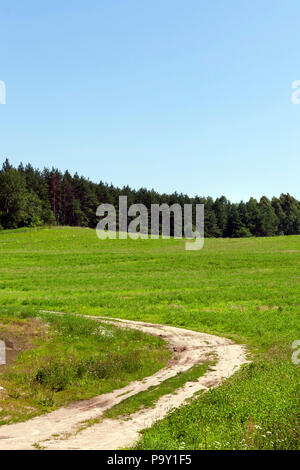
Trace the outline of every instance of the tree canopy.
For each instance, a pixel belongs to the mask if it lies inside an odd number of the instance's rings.
[[[181,193],[161,194],[152,189],[141,188],[137,190],[131,189],[128,185],[121,188],[102,182],[95,183],[84,177],[80,176],[76,173],[72,176],[67,170],[64,174],[56,168],[40,170],[34,168],[29,164],[25,165],[21,164],[16,169],[6,159],[0,171],[0,229],[5,229],[45,225],[62,225],[79,226],[95,228],[97,224],[96,210],[97,206],[103,203],[109,203],[118,207],[118,199],[120,195],[128,195],[128,205],[136,203],[144,204],[150,210],[151,204],[191,204],[195,206],[200,203],[205,204],[205,237],[228,237],[235,238],[257,236],[291,235],[300,233],[300,202],[289,194],[283,194],[270,200],[266,196],[262,196],[259,201],[251,197],[248,202],[232,203],[224,196],[216,199],[198,196],[190,197]]]

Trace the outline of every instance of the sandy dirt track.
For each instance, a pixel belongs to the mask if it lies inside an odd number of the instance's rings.
[[[245,347],[225,338],[176,327],[134,321],[86,316],[99,321],[105,321],[120,327],[132,328],[140,330],[146,333],[162,337],[173,351],[172,358],[167,366],[151,376],[145,378],[141,381],[132,382],[124,388],[86,400],[80,401],[52,412],[22,423],[0,426],[0,450],[13,449],[33,449],[39,446],[48,449],[116,449],[133,445],[139,438],[139,432],[143,429],[150,427],[156,421],[163,418],[170,410],[178,407],[197,392],[218,386],[224,380],[236,372],[247,361],[247,352]],[[151,386],[155,386],[167,379],[187,370],[197,364],[201,364],[210,357],[215,357],[217,362],[215,366],[209,368],[207,372],[195,382],[188,382],[174,393],[162,396],[156,403],[154,408],[147,408],[132,414],[129,418],[116,420],[108,419],[101,420],[101,416],[105,410],[129,397],[147,389]],[[100,418],[100,422],[79,431],[84,421]],[[51,312],[55,314],[60,312]]]

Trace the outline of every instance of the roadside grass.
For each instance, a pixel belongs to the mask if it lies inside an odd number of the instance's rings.
[[[57,315],[35,312],[28,308],[0,309],[0,338],[21,351],[12,363],[0,367],[0,381],[5,390],[0,392],[0,425],[20,421],[80,399],[86,399],[124,386],[134,380],[139,380],[146,376],[151,375],[167,364],[170,352],[160,338],[146,335],[136,330],[122,329],[96,321],[72,315]]]
[[[83,313],[162,323],[225,336],[247,345],[252,354],[252,365],[247,365],[224,384],[211,392],[199,397],[189,405],[176,411],[145,433],[140,445],[144,448],[177,448],[182,444],[187,448],[246,448],[241,443],[245,438],[248,448],[294,448],[299,445],[299,367],[291,362],[292,343],[300,338],[300,236],[239,239],[206,239],[203,251],[185,251],[183,240],[98,240],[94,230],[74,228],[46,229],[0,232],[0,306]]]
[[[275,348],[263,355],[253,363],[243,366],[242,370],[230,378],[222,385],[193,399],[188,406],[182,406],[157,423],[150,429],[144,431],[141,439],[135,449],[151,449],[228,450],[232,449],[241,450],[299,450],[299,414],[300,404],[299,373],[290,362],[290,357],[282,357],[282,353]]]
[[[194,366],[188,370],[166,380],[156,386],[151,386],[146,390],[128,398],[104,412],[103,418],[108,418],[115,419],[126,416],[130,419],[130,415],[144,408],[154,407],[159,398],[167,394],[176,393],[177,390],[188,382],[196,381],[205,374],[210,365],[215,364],[209,361],[199,365]]]

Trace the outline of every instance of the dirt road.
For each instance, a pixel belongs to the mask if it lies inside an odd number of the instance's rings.
[[[172,358],[168,365],[153,375],[140,381],[133,382],[123,388],[110,393],[101,395],[89,400],[84,400],[22,423],[0,426],[0,449],[31,449],[35,448],[60,449],[116,449],[133,445],[138,440],[140,431],[151,426],[156,420],[161,419],[171,410],[178,407],[200,390],[207,390],[216,386],[236,372],[244,363],[248,362],[245,347],[225,338],[176,327],[124,320],[93,317],[86,317],[108,322],[118,326],[137,329],[149,334],[160,336],[168,343],[173,352]],[[216,365],[212,367],[201,377],[195,382],[188,382],[174,393],[162,396],[156,403],[154,408],[147,408],[137,412],[124,419],[101,419],[103,412],[125,399],[160,383],[167,379],[187,370],[196,364],[200,364],[213,355],[216,359]],[[99,423],[86,427],[84,423],[88,420],[100,419]]]

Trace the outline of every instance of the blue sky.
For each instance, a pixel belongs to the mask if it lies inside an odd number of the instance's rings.
[[[0,79],[6,82],[8,103],[0,106],[0,161],[7,157],[15,164],[30,162],[36,167],[52,166],[82,174],[95,181],[101,180],[121,186],[154,188],[159,191],[218,196],[224,194],[233,201],[288,192],[300,199],[300,106],[291,104],[292,82],[300,79],[300,3],[296,0],[218,0],[211,2],[199,0],[118,0],[18,1],[13,0],[1,4],[0,57]]]

